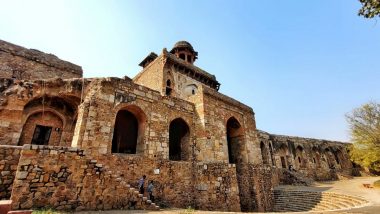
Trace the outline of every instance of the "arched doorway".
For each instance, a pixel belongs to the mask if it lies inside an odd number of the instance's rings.
[[[80,101],[79,98],[72,96],[54,96],[44,95],[44,96],[35,98],[31,100],[24,106],[22,120],[23,127],[18,144],[20,145],[29,144],[60,146],[70,146],[74,134],[74,130],[77,117],[77,107]]]
[[[116,120],[114,129],[114,133],[112,143],[112,153],[117,153],[136,154],[137,141],[138,133],[138,122],[136,117],[130,112],[126,110],[121,110],[117,113]]]
[[[264,142],[261,141],[260,146],[262,158],[263,164],[269,164],[268,151],[264,143]]]
[[[137,154],[141,154],[145,151],[144,136],[145,132],[146,116],[142,109],[135,105],[129,105],[122,108],[118,111],[116,115],[113,135],[112,142],[112,147],[111,149],[112,153]]]
[[[19,141],[19,145],[29,144],[42,145],[51,145],[58,146],[60,142],[63,128],[63,120],[56,114],[47,110],[46,112],[37,112],[29,116],[24,125],[22,133]]]
[[[242,128],[239,122],[233,117],[232,117],[228,119],[227,124],[227,135],[228,155],[229,163],[235,163],[235,164],[241,161],[242,156],[241,156],[243,148],[242,144],[243,140],[243,137]]]
[[[189,160],[191,155],[190,142],[190,131],[189,127],[186,122],[182,119],[180,118],[179,118],[172,120],[169,126],[169,160],[179,161],[180,160]]]

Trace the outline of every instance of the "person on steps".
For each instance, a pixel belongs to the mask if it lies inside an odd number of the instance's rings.
[[[154,202],[153,189],[154,189],[153,180],[151,180],[148,185],[147,189],[148,195],[148,199],[152,201],[153,202]]]
[[[142,178],[139,179],[138,184],[139,192],[140,194],[144,194],[144,185],[146,177],[146,175],[143,175]]]

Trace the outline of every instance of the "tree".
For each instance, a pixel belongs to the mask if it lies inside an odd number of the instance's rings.
[[[354,109],[351,113],[346,115],[346,117],[350,127],[351,137],[353,143],[350,150],[350,154],[352,161],[377,172],[380,172],[380,103],[370,102],[358,108]]]
[[[362,5],[362,8],[358,11],[359,16],[362,16],[366,18],[373,18],[377,16],[379,16],[380,18],[380,0],[359,0]]]

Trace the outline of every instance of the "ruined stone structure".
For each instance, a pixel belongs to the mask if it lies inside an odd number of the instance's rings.
[[[333,179],[341,172],[349,173],[352,167],[347,155],[345,144],[339,142],[273,135],[257,130],[252,108],[218,92],[220,85],[215,76],[193,65],[199,55],[188,42],[180,41],[169,51],[164,48],[160,54],[150,53],[140,64],[143,70],[133,78],[82,78],[82,71],[80,67],[35,50],[29,50],[0,40],[0,189],[2,198],[12,198],[14,209],[25,209],[49,206],[58,209],[81,210],[125,208],[137,200],[133,189],[139,177],[145,174],[149,180],[154,180],[156,200],[159,205],[174,207],[192,207],[209,210],[250,211],[269,211],[273,209],[273,187],[281,183],[292,182],[303,176],[320,180]],[[298,173],[288,170],[291,164]]]

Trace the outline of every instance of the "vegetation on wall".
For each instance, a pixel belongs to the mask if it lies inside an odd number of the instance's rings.
[[[358,108],[354,109],[351,113],[346,115],[347,120],[350,126],[350,131],[352,143],[353,143],[350,150],[350,154],[352,161],[377,172],[380,172],[380,103],[371,102],[366,104],[365,104]]]

